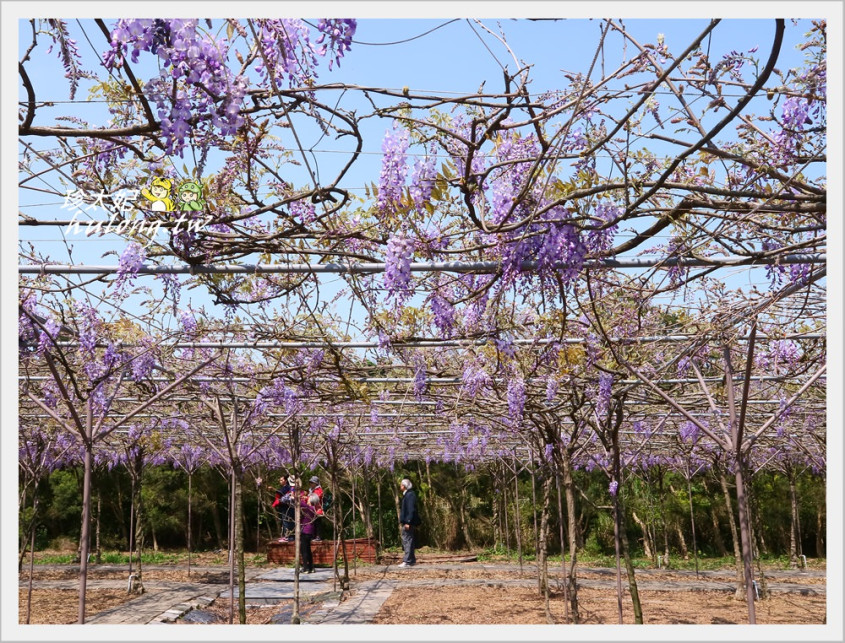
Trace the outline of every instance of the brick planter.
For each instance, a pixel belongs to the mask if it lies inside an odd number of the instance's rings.
[[[375,563],[377,559],[377,543],[376,539],[360,538],[358,539],[346,539],[345,544],[346,554],[351,562],[355,558],[363,562]],[[268,541],[267,546],[267,558],[269,562],[292,565],[294,560],[296,542],[288,542]],[[321,541],[312,541],[311,548],[315,565],[332,565],[336,540],[323,540]],[[343,559],[344,553],[342,545],[338,551],[338,560]]]

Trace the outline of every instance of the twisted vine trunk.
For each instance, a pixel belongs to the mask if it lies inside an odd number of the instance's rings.
[[[693,551],[695,566],[696,576],[699,576],[699,567],[695,523],[691,484],[691,476],[686,476],[687,488],[687,492],[689,505],[691,528],[693,547]]]
[[[744,573],[740,543],[736,522],[734,516],[730,492],[727,480],[723,470],[719,467],[719,479],[725,501],[732,538],[736,568],[736,578],[737,586],[735,596],[736,600],[741,600],[744,596]]]
[[[243,509],[243,489],[241,477],[237,475],[233,475],[233,481],[235,486],[234,495],[234,522],[235,544],[236,560],[238,568],[238,612],[240,624],[246,624],[245,594],[246,594],[244,557],[244,532]]]
[[[622,549],[628,580],[628,586],[632,601],[635,623],[640,624],[644,623],[642,610],[642,606],[638,591],[638,587],[635,574],[635,570],[632,561],[624,518],[624,510],[621,498],[617,501],[621,518],[620,531],[620,537]]]
[[[30,556],[29,575],[27,593],[27,606],[25,623],[29,624],[31,620],[31,609],[33,586],[34,564],[35,531],[36,519],[38,505],[37,488],[34,490],[33,507],[33,511],[30,529]]]
[[[573,477],[572,473],[571,452],[564,451],[562,460],[563,468],[563,484],[565,492],[569,543],[570,565],[565,581],[569,599],[572,623],[577,625],[580,621],[578,606],[576,574],[577,554],[577,529],[576,508]]]
[[[550,494],[552,479],[552,475],[547,475],[543,481],[542,488],[542,506],[538,539],[538,553],[539,588],[544,598],[544,606],[547,622],[551,624],[556,623],[551,613],[549,602],[548,561],[548,542],[549,520]]]
[[[188,577],[190,580],[191,574],[191,533],[192,511],[192,482],[193,472],[189,472],[188,475],[187,520],[187,557]]]
[[[136,457],[132,467],[133,483],[133,506],[135,507],[134,538],[134,550],[137,555],[137,569],[132,573],[132,561],[133,555],[130,551],[130,571],[134,577],[129,587],[130,593],[134,593],[139,595],[143,594],[145,590],[142,578],[142,563],[143,529],[142,518],[143,514],[142,499],[142,481],[143,457],[140,452]]]
[[[790,552],[790,567],[794,569],[798,567],[798,558],[800,553],[800,544],[798,514],[798,508],[796,484],[794,472],[791,467],[787,467],[787,475],[789,486],[791,513],[789,554]]]

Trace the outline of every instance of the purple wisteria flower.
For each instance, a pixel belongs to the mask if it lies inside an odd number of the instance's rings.
[[[434,180],[436,176],[436,155],[432,153],[423,158],[417,158],[414,162],[411,178],[409,192],[415,206],[419,212],[423,212],[425,206],[430,200],[434,185]]]
[[[435,325],[439,331],[440,337],[446,339],[451,336],[455,321],[455,312],[450,302],[439,294],[436,293],[432,295],[430,302]]]
[[[54,341],[58,336],[61,326],[57,321],[51,318],[47,318],[43,324],[44,330],[39,332],[39,340],[37,352],[40,354],[49,348],[53,348]]]
[[[351,47],[352,41],[357,25],[357,21],[353,19],[320,19],[316,27],[320,34],[315,43],[321,46],[317,48],[317,53],[322,56],[329,54],[334,54],[329,60],[328,69],[332,70],[333,62],[340,66],[340,60]]]
[[[618,487],[618,481],[614,480],[609,483],[608,491],[613,498],[617,495]]]
[[[146,253],[143,247],[137,243],[130,243],[120,255],[117,276],[114,282],[115,292],[116,296],[122,297],[124,285],[132,285],[139,270],[144,266],[146,259]]]
[[[141,380],[149,375],[156,364],[155,358],[151,351],[147,351],[133,359],[131,365],[131,371],[133,380],[137,381]]]
[[[80,64],[82,59],[75,40],[70,37],[66,22],[60,19],[48,19],[47,22],[50,27],[48,34],[59,48],[58,55],[65,70],[65,76],[70,82],[70,89],[69,100],[74,100],[79,81],[83,74]],[[52,51],[53,45],[48,48],[48,54]]]
[[[388,297],[395,297],[400,304],[406,297],[412,292],[410,267],[413,242],[399,232],[388,240],[385,264],[384,285],[388,293]]]
[[[694,423],[686,420],[679,428],[679,433],[682,441],[695,443],[697,441],[700,431],[699,427]]]
[[[616,206],[610,203],[604,202],[596,206],[594,213],[595,218],[598,220],[589,231],[587,243],[588,250],[595,255],[601,255],[607,252],[612,245],[615,234],[618,228],[618,223],[612,223],[618,221],[624,216],[624,208],[620,206]]]
[[[94,358],[94,350],[96,345],[100,323],[95,310],[83,300],[77,300],[75,304],[79,317],[78,330],[79,352],[88,359]]]
[[[189,307],[179,313],[179,321],[183,331],[191,337],[195,336],[198,328],[198,325],[195,312]]]
[[[686,378],[690,368],[691,361],[688,356],[682,356],[678,361],[676,367],[677,376],[680,378]]]
[[[508,381],[507,395],[507,399],[509,415],[511,419],[517,422],[521,421],[523,416],[526,397],[524,379],[515,377]]]
[[[425,392],[428,384],[426,372],[426,367],[425,363],[418,363],[415,369],[414,380],[414,394],[419,400]]]
[[[613,374],[602,372],[599,376],[598,395],[596,405],[596,412],[600,418],[604,418],[608,413],[611,396],[611,390],[613,382]]]
[[[552,404],[557,394],[559,386],[559,381],[553,377],[548,377],[546,385],[546,402]]]
[[[103,57],[107,69],[120,68],[131,47],[131,61],[137,62],[141,51],[148,51],[159,58],[159,75],[147,81],[143,91],[155,104],[168,154],[182,154],[187,136],[195,129],[206,129],[208,121],[223,136],[232,136],[243,123],[240,106],[246,91],[247,83],[245,77],[233,75],[226,63],[229,45],[225,39],[216,39],[210,34],[200,32],[197,20],[167,19],[119,19],[111,35],[111,48]],[[211,119],[195,120],[197,114],[209,115]]]
[[[474,362],[468,361],[465,366],[462,373],[462,390],[472,398],[476,397],[480,391],[490,386],[492,380],[485,370]]]
[[[810,121],[809,116],[809,104],[807,100],[802,97],[796,97],[790,96],[783,102],[782,109],[782,120],[784,127],[794,130],[802,130],[805,124]]]
[[[386,131],[382,146],[383,156],[378,188],[377,206],[379,213],[385,214],[394,212],[401,202],[406,176],[406,157],[409,136],[407,131],[396,125],[391,129]]]

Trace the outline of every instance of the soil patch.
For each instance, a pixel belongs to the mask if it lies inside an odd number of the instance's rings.
[[[186,568],[179,569],[147,568],[142,568],[142,581],[167,581],[189,583],[204,583],[225,584],[229,582],[229,570],[220,566],[219,570],[192,570],[189,576]],[[34,568],[33,580],[60,580],[73,581],[79,578],[78,567],[62,567]],[[100,568],[91,564],[88,569],[88,580],[127,580],[129,576],[129,569]],[[25,582],[29,578],[28,573],[24,572],[21,577]]]
[[[563,592],[553,592],[550,596],[551,621],[547,620],[543,599],[535,589],[515,587],[456,587],[416,588],[408,585],[387,600],[373,622],[380,624],[528,624],[565,623]],[[743,624],[748,622],[746,604],[723,592],[666,592],[646,591],[640,592],[645,624]],[[824,622],[826,611],[825,597],[778,595],[756,604],[757,622],[761,624],[820,624]],[[615,590],[579,589],[579,607],[582,624],[618,624],[618,610]],[[634,620],[631,600],[626,594],[623,598],[623,623],[632,624]]]
[[[78,611],[79,591],[74,589],[33,589],[30,619],[30,624],[74,624],[78,622]],[[88,589],[86,593],[86,616],[92,616],[98,612],[118,606],[136,597],[123,590],[105,589]],[[19,592],[19,623],[24,624],[26,620],[28,590],[22,588]]]

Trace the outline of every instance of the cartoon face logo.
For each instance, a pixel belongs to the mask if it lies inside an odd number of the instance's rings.
[[[169,196],[169,189],[165,186],[154,183],[150,189],[150,191],[153,195],[159,199],[163,199],[164,197]]]
[[[170,192],[172,187],[172,182],[168,179],[161,177],[156,177],[152,179],[149,189],[145,188],[141,190],[141,195],[149,201],[149,208],[154,211],[171,211],[175,210],[175,205],[170,196]]]
[[[201,210],[205,207],[205,203],[202,197],[202,187],[195,181],[188,181],[181,184],[178,189],[178,196],[180,200],[180,209],[183,211],[197,211]]]

